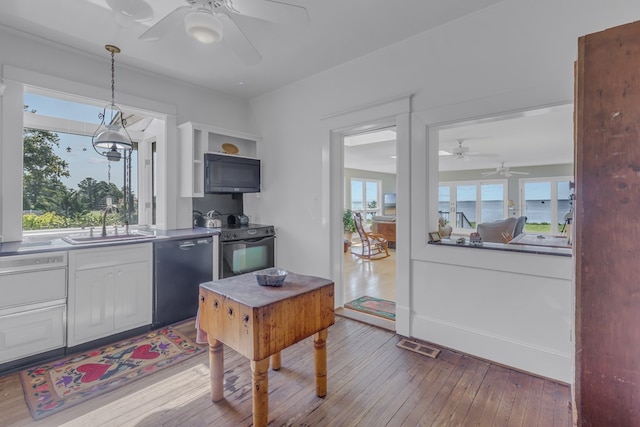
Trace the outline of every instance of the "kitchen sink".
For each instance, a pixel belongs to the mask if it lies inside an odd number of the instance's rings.
[[[145,239],[156,238],[154,234],[137,231],[133,231],[125,234],[109,234],[105,236],[97,235],[91,236],[86,234],[86,233],[74,235],[69,235],[62,238],[65,242],[75,245],[98,243],[117,242]]]

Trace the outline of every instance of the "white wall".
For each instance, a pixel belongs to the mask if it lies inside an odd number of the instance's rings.
[[[22,190],[15,184],[21,180],[22,171],[13,159],[21,156],[21,137],[22,131],[19,119],[22,114],[22,101],[11,96],[16,86],[20,84],[23,77],[42,82],[46,88],[69,92],[78,95],[110,102],[110,53],[102,49],[90,55],[7,29],[0,29],[0,63],[3,77],[8,89],[2,100],[2,131],[0,135],[2,170],[2,219],[2,232],[7,240],[20,239],[21,202],[17,199]],[[178,197],[179,157],[175,124],[192,121],[241,132],[253,133],[248,102],[186,83],[120,65],[116,55],[116,103],[121,106],[149,109],[166,114],[168,130],[165,153],[158,158],[165,172],[160,179],[166,189],[158,201],[164,208],[164,215],[159,215],[160,227],[169,229],[191,227],[191,199],[184,199],[182,203],[174,203]]]
[[[459,266],[441,261],[443,254],[452,259],[467,257],[459,248],[433,248],[425,245],[427,231],[435,228],[435,198],[426,196],[427,190],[437,188],[437,155],[434,147],[428,147],[420,121],[430,126],[571,101],[573,97],[573,68],[579,36],[640,18],[640,3],[634,0],[615,0],[604,3],[596,0],[542,0],[538,1],[510,0],[365,57],[360,58],[252,100],[252,108],[257,121],[257,131],[264,139],[258,153],[265,163],[265,190],[259,202],[251,200],[244,206],[259,212],[261,221],[279,225],[279,262],[297,272],[330,276],[337,259],[332,259],[330,245],[332,227],[340,226],[340,218],[329,217],[328,201],[320,197],[331,181],[323,172],[331,156],[326,150],[330,136],[323,128],[322,118],[404,94],[412,94],[413,118],[411,152],[403,152],[399,162],[411,162],[411,201],[397,201],[411,207],[411,282],[397,284],[412,297],[410,334],[479,355],[494,357],[502,363],[569,382],[571,377],[571,344],[569,337],[572,314],[571,260],[554,257],[529,255],[538,269],[534,273],[504,270],[513,259],[485,250],[483,266]],[[474,305],[457,301],[466,294],[489,296],[466,316],[454,309],[460,305],[471,309]],[[487,353],[486,347],[497,339],[508,344],[502,357]],[[449,339],[433,327],[434,323],[448,324]],[[527,265],[529,258],[520,258],[514,265]],[[539,354],[554,355],[540,361]],[[508,322],[508,331],[498,320]],[[539,271],[551,271],[550,275],[540,275]],[[516,307],[524,307],[520,316]],[[339,284],[342,278],[332,277]]]

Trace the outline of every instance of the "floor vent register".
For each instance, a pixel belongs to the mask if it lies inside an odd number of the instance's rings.
[[[404,338],[397,343],[398,347],[412,351],[435,359],[440,354],[441,350],[428,346],[424,344],[409,340],[409,339]]]

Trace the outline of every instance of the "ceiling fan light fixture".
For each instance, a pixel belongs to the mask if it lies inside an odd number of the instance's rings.
[[[203,8],[201,8],[196,11],[187,14],[184,18],[185,29],[188,35],[203,44],[210,44],[219,42],[222,38],[223,34],[223,24],[212,12]]]

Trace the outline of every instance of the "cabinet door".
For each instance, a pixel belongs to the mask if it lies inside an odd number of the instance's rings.
[[[150,263],[146,262],[135,263],[122,265],[115,268],[114,283],[114,321],[115,333],[136,327],[150,324],[152,320],[152,283],[151,278]]]
[[[114,267],[103,267],[76,271],[70,278],[69,288],[68,345],[72,346],[108,335],[114,330]]]

